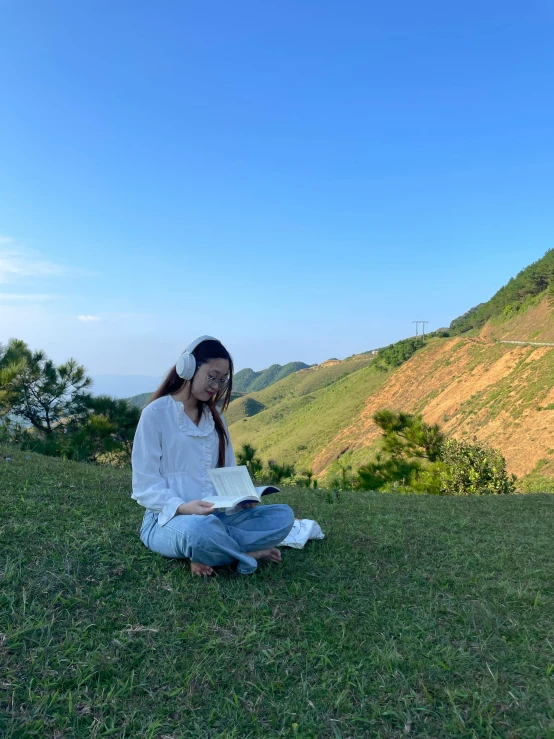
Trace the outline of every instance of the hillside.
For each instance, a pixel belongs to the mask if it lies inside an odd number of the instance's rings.
[[[318,475],[327,471],[335,460],[344,455],[344,461],[360,463],[372,457],[377,447],[380,433],[371,416],[381,408],[421,413],[427,423],[438,423],[444,431],[456,438],[474,438],[500,449],[506,458],[509,471],[521,477],[540,470],[544,477],[554,477],[554,347],[516,346],[492,342],[484,338],[472,340],[458,338],[432,342],[390,376],[368,400],[360,414],[341,430],[313,459],[313,469]]]
[[[291,362],[283,366],[276,364],[272,365],[268,368],[257,372],[249,368],[241,370],[234,375],[233,382],[233,389],[241,394],[260,391],[271,385],[284,379],[292,373],[309,367],[310,366],[302,362]]]
[[[543,257],[522,270],[504,286],[488,301],[472,308],[464,315],[452,321],[450,328],[457,334],[463,334],[473,330],[481,330],[488,322],[497,320],[501,322],[506,318],[514,317],[519,313],[524,313],[530,306],[536,305],[546,294],[550,287],[554,297],[554,249],[550,249]]]
[[[387,378],[385,374],[371,366],[374,358],[369,355],[360,355],[342,361],[334,360],[300,371],[259,393],[252,394],[247,397],[264,407],[252,417],[245,417],[244,406],[246,397],[231,404],[226,414],[235,447],[252,440],[262,457],[309,466],[314,454],[332,439],[343,426],[345,417],[350,417],[363,409],[364,400]]]
[[[481,334],[483,338],[494,340],[511,340],[554,343],[554,313],[547,297],[530,306],[524,311],[512,312],[507,316],[489,320],[482,329]]]
[[[523,346],[500,343],[507,340],[554,341],[554,316],[546,296],[514,314],[488,320],[477,336],[432,339],[410,359],[398,368],[385,371],[369,366],[325,388],[314,389],[303,398],[279,398],[281,383],[274,385],[270,399],[255,396],[266,408],[250,418],[235,418],[231,430],[236,445],[247,441],[253,444],[265,459],[273,458],[296,464],[298,469],[311,467],[317,476],[323,477],[340,462],[354,468],[374,457],[379,448],[381,434],[372,421],[373,412],[381,408],[421,413],[427,422],[436,423],[455,438],[477,439],[500,449],[506,458],[509,471],[542,485],[554,478],[554,347]]]
[[[297,516],[317,519],[327,537],[298,551],[285,548],[280,566],[264,564],[254,576],[238,576],[232,566],[219,568],[216,580],[192,578],[187,562],[166,559],[147,550],[137,538],[143,510],[131,499],[131,471],[72,462],[0,447],[2,522],[0,529],[0,734],[4,739],[122,737],[205,739],[294,739],[378,738],[474,739],[552,737],[552,614],[554,610],[554,572],[551,543],[554,520],[554,496],[492,496],[468,499],[291,489],[271,498],[291,505]]]
[[[306,396],[321,389],[354,372],[369,365],[375,357],[366,354],[352,356],[344,360],[332,359],[318,365],[314,365],[290,375],[286,379],[272,385],[260,392],[251,393],[243,397],[240,402],[231,403],[226,415],[229,424],[235,423],[246,415],[255,415],[251,414],[244,414],[241,410],[247,400],[251,399],[264,408],[273,406],[282,401],[290,398]]]

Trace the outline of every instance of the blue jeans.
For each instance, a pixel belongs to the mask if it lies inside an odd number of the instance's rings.
[[[294,516],[292,509],[288,505],[275,504],[259,506],[230,514],[219,512],[205,516],[197,515],[177,515],[162,527],[157,524],[158,515],[148,509],[144,516],[140,534],[141,541],[151,550],[167,558],[188,558],[192,561],[212,566],[225,565],[238,560],[238,571],[243,574],[250,574],[257,569],[257,560],[245,553],[275,546],[285,539],[293,526]]]

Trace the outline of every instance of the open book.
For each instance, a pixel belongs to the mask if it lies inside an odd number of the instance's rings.
[[[209,474],[217,494],[203,498],[204,502],[213,503],[215,508],[232,508],[240,503],[248,501],[255,501],[260,502],[262,495],[280,492],[279,488],[271,486],[254,487],[246,466],[235,466],[210,469]]]

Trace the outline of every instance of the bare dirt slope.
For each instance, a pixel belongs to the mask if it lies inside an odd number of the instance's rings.
[[[538,304],[531,307],[521,314],[516,314],[513,318],[500,322],[489,322],[483,329],[481,334],[484,338],[506,340],[524,340],[528,341],[554,343],[554,312],[545,299]]]
[[[436,340],[393,373],[387,382],[368,399],[361,413],[324,448],[313,460],[313,471],[320,476],[347,449],[351,451],[374,445],[381,434],[371,419],[374,412],[382,408],[422,413],[425,421],[439,424],[443,430],[458,439],[475,437],[480,441],[500,449],[506,458],[509,471],[521,476],[528,474],[541,462],[543,475],[554,476],[554,347],[515,346],[497,343],[490,339],[491,328],[486,326],[481,337],[473,339]],[[550,316],[544,315],[541,321],[533,321],[544,326]],[[545,331],[537,340],[547,340]]]

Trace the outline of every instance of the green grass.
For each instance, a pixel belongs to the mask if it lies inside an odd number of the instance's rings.
[[[313,394],[370,364],[375,360],[373,355],[356,355],[337,363],[325,366],[317,365],[292,374],[261,391],[248,394],[248,398],[254,399],[265,407],[272,407],[283,401],[307,396]],[[226,419],[230,425],[239,421],[247,415],[238,401],[230,405],[226,413]]]
[[[273,384],[285,378],[291,374],[309,366],[302,362],[297,361],[290,362],[283,366],[275,364],[261,371],[255,372],[249,368],[244,369],[236,373],[234,377],[234,386],[236,390],[242,393],[248,393],[256,391],[260,391]]]
[[[145,550],[137,537],[142,512],[130,498],[130,472],[65,462],[0,448],[0,476],[2,503],[0,581],[0,736],[5,737],[61,737],[237,738],[285,737],[351,739],[362,737],[554,737],[554,568],[553,564],[554,496],[540,495],[462,499],[296,490],[278,496],[293,505],[297,516],[317,518],[327,535],[324,541],[310,543],[304,551],[285,550],[282,566],[263,566],[255,576],[242,577],[225,567],[215,580],[193,579],[184,563],[164,559]]]
[[[371,365],[367,365],[329,384],[302,395],[288,395],[254,416],[235,422],[230,429],[236,450],[245,442],[252,443],[264,460],[273,458],[282,463],[294,463],[299,471],[310,466],[314,456],[327,446],[344,427],[358,418],[369,396],[377,390],[390,375]],[[261,399],[261,392],[257,397]]]
[[[519,481],[518,487],[523,493],[528,492],[535,492],[554,493],[554,479],[550,476],[544,474],[550,465],[550,461],[547,457],[539,460],[533,470]],[[551,449],[547,451],[548,455],[554,454],[554,450]]]

